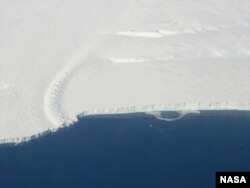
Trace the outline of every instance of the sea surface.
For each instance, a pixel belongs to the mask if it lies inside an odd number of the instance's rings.
[[[0,145],[0,188],[53,188],[57,187],[64,188],[168,188],[181,188],[185,187],[196,188],[215,188],[215,171],[250,171],[250,112],[238,111],[202,111],[200,115],[189,115],[179,120],[170,122],[159,120],[150,115],[140,114],[135,114],[115,116],[97,116],[80,118],[79,122],[68,128],[64,128],[55,133],[47,135],[19,145]]]

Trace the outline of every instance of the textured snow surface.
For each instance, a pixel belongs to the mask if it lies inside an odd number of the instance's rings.
[[[152,112],[158,117],[159,113],[153,111],[170,110],[181,111],[180,117],[187,113],[182,111],[189,111],[216,109],[220,110],[229,109],[250,110],[250,0],[244,0],[145,0],[24,0],[0,0],[0,142],[20,142],[30,139],[32,135],[39,135],[49,130],[54,131],[63,125],[67,125],[76,120],[76,116],[80,114],[84,115],[135,112]]]

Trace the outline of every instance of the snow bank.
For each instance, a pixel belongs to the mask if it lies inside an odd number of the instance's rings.
[[[188,1],[164,0],[147,1],[131,0],[126,1],[108,0],[61,0],[15,1],[1,0],[0,5],[0,138],[2,143],[21,142],[29,140],[68,125],[77,120],[77,115],[109,114],[138,112],[173,111],[212,110],[250,110],[250,26],[249,1],[223,0]]]

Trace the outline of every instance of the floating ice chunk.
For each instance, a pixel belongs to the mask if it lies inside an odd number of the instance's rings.
[[[190,110],[188,111],[171,111],[173,112],[167,111],[163,111],[147,112],[146,114],[152,115],[156,118],[160,120],[167,121],[175,121],[180,119],[189,114],[200,114],[200,111],[195,110],[191,111]]]

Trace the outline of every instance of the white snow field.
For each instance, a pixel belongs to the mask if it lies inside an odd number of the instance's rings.
[[[227,109],[244,110],[250,110],[250,0],[93,0],[0,0],[0,143],[20,142],[28,140],[48,130],[55,130],[76,120],[76,115],[103,114],[137,112],[151,112],[158,116],[156,111],[167,110],[174,110],[181,111],[181,117],[186,111],[207,110],[223,110]]]

